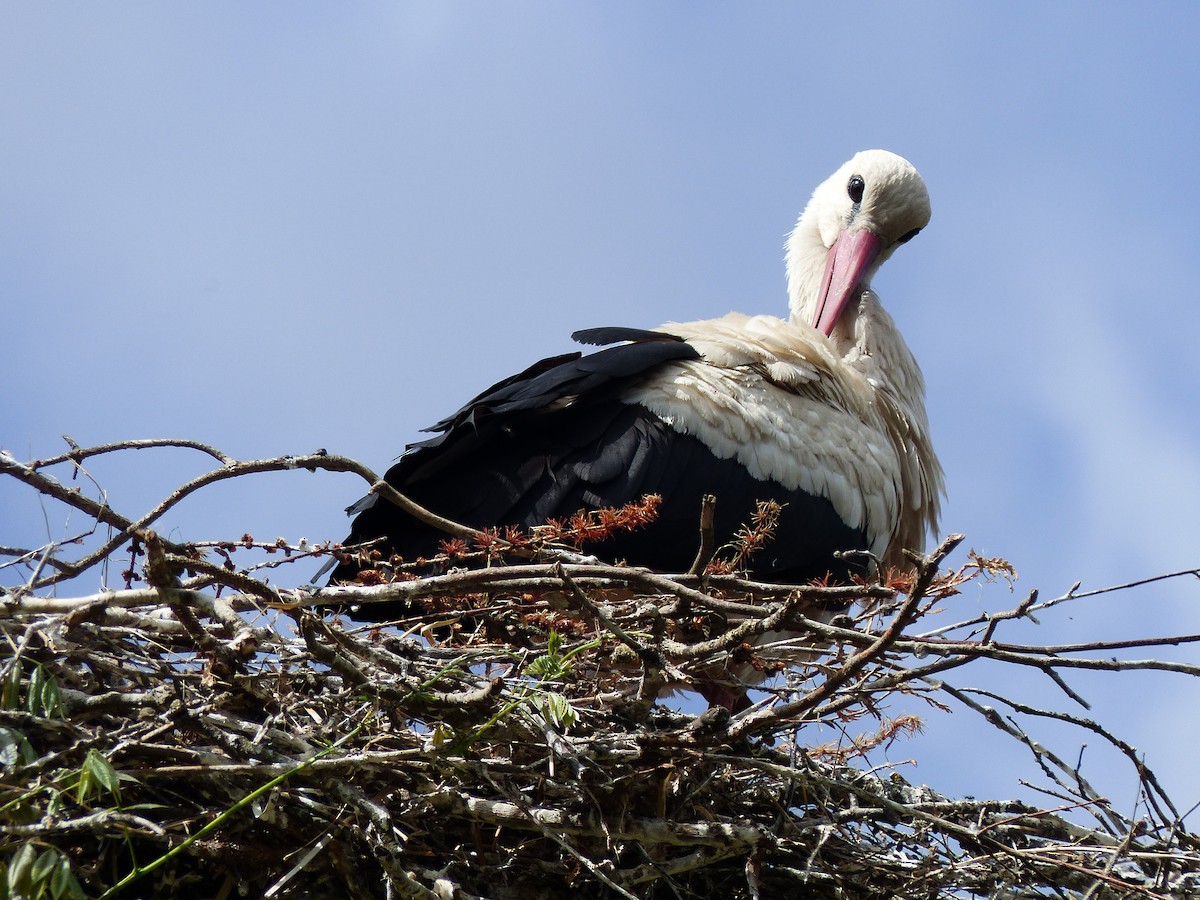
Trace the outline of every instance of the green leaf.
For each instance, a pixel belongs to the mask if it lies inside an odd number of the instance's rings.
[[[47,676],[44,668],[40,665],[35,665],[30,675],[26,696],[26,710],[36,715],[41,715],[35,697],[39,697]]]
[[[45,815],[49,817],[61,816],[71,806],[72,802],[68,797],[69,785],[60,789],[57,785],[47,784],[48,798]],[[70,773],[68,777],[77,777],[78,773]]]
[[[13,897],[27,897],[32,895],[32,869],[36,859],[36,851],[32,843],[25,843],[10,861],[7,874],[7,885],[9,895]]]
[[[80,770],[80,776],[77,788],[77,800],[81,803],[94,796],[98,799],[105,790],[112,795],[119,807],[120,801],[119,776],[105,757],[95,749],[90,749]]]
[[[62,717],[62,703],[56,679],[40,664],[35,666],[30,676],[28,692],[26,700],[26,707],[29,712],[44,718],[55,717]]]
[[[577,721],[577,712],[564,695],[554,692],[543,692],[536,695],[533,699],[534,705],[547,720],[557,727],[567,729]]]
[[[34,886],[41,885],[49,880],[60,859],[58,851],[53,848],[47,848],[38,856],[31,869],[31,880]]]
[[[447,727],[442,723],[438,723],[431,732],[426,741],[427,748],[440,748],[453,739],[453,730]]]
[[[557,656],[544,655],[538,657],[531,661],[526,670],[528,674],[544,681],[554,681],[562,678],[566,671],[561,657]]]
[[[69,860],[60,853],[57,866],[52,874],[50,882],[51,893],[54,898],[71,898],[71,900],[86,900],[86,896],[81,886],[71,871]]]
[[[16,730],[0,726],[0,768],[9,768],[19,765],[27,765],[37,760],[37,754],[24,735]]]
[[[11,710],[18,709],[22,676],[22,667],[19,660],[14,660],[3,681],[0,685],[0,708]]]

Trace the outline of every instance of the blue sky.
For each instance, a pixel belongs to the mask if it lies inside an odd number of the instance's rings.
[[[874,282],[926,371],[931,426],[950,486],[942,530],[966,532],[968,546],[1010,559],[1021,573],[1018,594],[1036,587],[1046,596],[1200,565],[1200,417],[1196,416],[1200,181],[1195,163],[1200,86],[1197,5],[993,4],[429,3],[8,6],[0,16],[0,280],[4,299],[0,445],[22,459],[59,452],[63,432],[85,445],[130,437],[189,436],[246,459],[329,448],[382,470],[418,432],[486,385],[539,357],[565,351],[574,328],[786,310],[781,243],[814,186],[857,150],[882,146],[910,158],[930,184],[932,225],[890,261]],[[289,472],[215,489],[185,503],[165,524],[178,538],[344,536],[343,506],[362,492],[352,477]],[[1185,807],[1200,800],[1194,761],[1196,686],[1178,677],[1071,678],[1157,770]],[[1008,638],[1051,642],[1200,632],[1200,586],[1191,578],[1058,608]],[[908,777],[951,791],[1004,794],[1028,767],[1023,753],[963,715],[930,717],[924,737],[893,748],[889,758],[921,760]],[[156,452],[93,467],[118,509],[141,511],[206,465],[192,453]],[[0,481],[0,544],[34,545],[79,525]],[[1136,786],[1128,769],[1110,769],[1094,740],[1086,755],[1128,809]],[[1000,585],[957,598],[954,618],[1016,603]],[[1063,704],[1049,681],[1015,679],[1031,703]],[[1078,737],[1058,747],[1073,758]]]

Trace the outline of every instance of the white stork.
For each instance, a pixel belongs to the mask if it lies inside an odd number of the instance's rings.
[[[429,430],[441,434],[409,448],[385,478],[399,490],[440,515],[473,526],[533,526],[586,509],[617,507],[651,493],[664,498],[654,524],[589,547],[589,552],[665,571],[686,571],[695,555],[701,495],[716,495],[715,539],[720,547],[765,499],[785,504],[774,540],[750,564],[755,575],[784,581],[845,580],[864,569],[861,556],[837,557],[837,551],[866,550],[885,565],[900,565],[902,549],[918,549],[936,524],[943,473],[931,447],[920,368],[869,283],[881,263],[928,224],[930,208],[926,187],[912,164],[888,151],[861,151],[816,189],[786,244],[790,319],[732,313],[716,319],[665,325],[652,331],[616,328],[591,329],[572,336],[581,343],[615,345],[588,355],[577,353],[546,359],[490,388]],[[382,550],[410,559],[435,554],[444,535],[372,495],[350,508],[357,514],[348,543],[383,537]],[[361,564],[345,561],[334,572],[334,581],[353,580]]]

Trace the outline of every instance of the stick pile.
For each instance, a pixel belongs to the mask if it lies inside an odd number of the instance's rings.
[[[278,589],[263,577],[280,562],[345,551],[324,545],[165,542],[150,527],[163,510],[212,481],[280,467],[370,471],[329,455],[241,463],[205,447],[221,464],[137,520],[57,481],[53,467],[80,467],[92,455],[140,448],[115,444],[25,464],[0,455],[0,472],[108,527],[97,548],[1,548],[12,583],[2,594],[0,678],[0,859],[9,896],[404,897],[678,897],[1185,896],[1200,890],[1200,843],[1135,750],[1099,725],[1059,709],[1031,710],[946,680],[980,663],[1037,668],[1070,692],[1060,671],[1157,667],[1195,677],[1198,666],[1130,659],[1114,646],[1038,647],[1000,642],[1004,622],[1080,595],[1039,602],[1034,594],[1009,612],[931,629],[928,621],[968,579],[1005,574],[1004,563],[973,557],[959,569],[944,569],[956,537],[884,584],[847,588],[764,585],[729,575],[662,575],[565,556],[511,566],[495,548],[491,566],[360,587]],[[952,799],[869,764],[871,749],[920,727],[913,715],[888,715],[889,699],[904,695],[970,715],[1027,746],[1053,796],[1045,808],[1011,800]],[[1135,820],[1094,792],[1080,773],[1019,728],[1009,711],[1074,724],[1126,754],[1142,782],[1142,806]],[[760,637],[781,628],[799,632],[821,653],[768,681],[756,707],[733,717],[716,708],[696,716],[668,695],[733,669],[775,669]],[[125,587],[89,596],[63,596],[78,574],[119,558],[128,569]],[[371,602],[405,610],[393,627],[357,627],[343,611]],[[854,619],[823,614],[851,597],[872,599],[875,612]],[[239,564],[255,548],[272,551],[269,563]]]

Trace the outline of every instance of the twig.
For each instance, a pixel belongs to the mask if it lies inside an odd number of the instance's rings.
[[[697,576],[701,575],[714,555],[716,549],[714,527],[714,520],[716,497],[711,494],[703,494],[702,500],[699,529],[700,541],[696,557],[688,570],[687,574]]]

